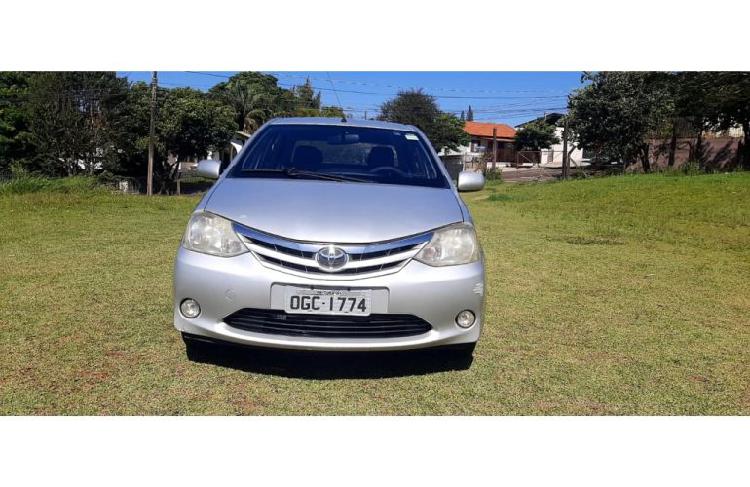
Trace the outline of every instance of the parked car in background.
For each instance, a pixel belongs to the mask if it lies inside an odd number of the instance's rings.
[[[482,253],[469,212],[456,191],[480,190],[485,183],[480,173],[461,173],[454,186],[425,136],[416,127],[383,122],[334,119],[294,118],[272,120],[256,132],[221,176],[218,161],[201,161],[198,170],[202,175],[219,179],[194,210],[177,255],[174,274],[174,324],[184,338],[189,354],[217,342],[278,348],[338,351],[411,349],[446,346],[470,355],[481,333],[484,296],[484,266]]]

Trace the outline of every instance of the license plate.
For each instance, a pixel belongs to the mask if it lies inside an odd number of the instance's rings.
[[[299,314],[357,315],[362,316],[367,316],[371,314],[372,291],[368,290],[311,289],[287,287],[285,293],[284,311],[288,313]]]

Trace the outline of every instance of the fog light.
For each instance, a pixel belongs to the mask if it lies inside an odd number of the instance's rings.
[[[468,310],[461,311],[456,317],[456,324],[463,328],[469,328],[474,324],[475,320],[475,316],[473,312]]]
[[[189,298],[182,301],[180,305],[180,310],[183,315],[187,318],[196,318],[200,314],[201,310],[198,302]]]

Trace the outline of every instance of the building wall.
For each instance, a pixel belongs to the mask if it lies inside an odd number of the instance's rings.
[[[515,161],[515,150],[513,142],[506,139],[497,139],[497,154],[495,158],[496,162],[504,162],[509,163]],[[473,152],[481,155],[486,154],[492,154],[493,139],[489,138],[476,137],[472,139],[471,146]]]
[[[560,166],[562,165],[563,157],[563,127],[556,127],[556,134],[560,142],[547,149],[541,151],[541,161],[543,165]],[[584,161],[582,149],[576,148],[571,154],[571,166]],[[568,150],[570,151],[571,147],[569,144]]]
[[[726,131],[725,135],[729,137],[735,137],[740,138],[744,137],[744,132],[741,126],[736,126],[738,127],[733,127]]]
[[[706,137],[702,139],[702,151],[701,164],[711,169],[732,169],[736,167],[739,161],[739,150],[742,139],[735,137]],[[675,148],[675,159],[673,167],[677,168],[684,165],[689,161],[697,159],[697,138],[678,138]],[[668,167],[670,139],[666,139],[650,140],[651,152],[651,164],[654,169],[662,169]]]

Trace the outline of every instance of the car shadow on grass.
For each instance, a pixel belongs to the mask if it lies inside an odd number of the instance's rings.
[[[255,373],[265,374],[283,377],[322,380],[347,379],[371,379],[423,375],[439,372],[465,370],[469,368],[474,360],[472,356],[448,349],[402,351],[396,352],[324,352],[264,349],[212,344],[187,351],[188,359],[194,362],[209,364]]]

